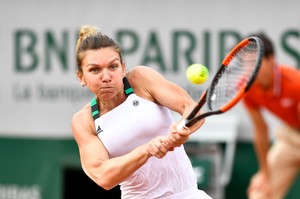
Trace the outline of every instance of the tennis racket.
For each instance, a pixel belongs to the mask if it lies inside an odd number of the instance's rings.
[[[263,56],[264,49],[262,41],[257,37],[248,37],[239,42],[229,53],[222,62],[221,66],[213,78],[211,83],[208,88],[204,91],[196,105],[187,118],[178,125],[179,128],[191,126],[198,121],[208,116],[223,113],[227,111],[240,101],[251,86],[255,79],[260,67]],[[207,111],[200,113],[198,113],[205,103],[207,107]]]

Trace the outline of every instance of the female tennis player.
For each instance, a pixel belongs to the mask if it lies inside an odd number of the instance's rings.
[[[72,128],[74,137],[78,145],[83,170],[95,183],[107,190],[120,184],[123,199],[142,198],[201,199],[211,199],[203,190],[198,190],[196,177],[189,159],[182,145],[188,140],[190,134],[199,129],[204,122],[202,119],[190,128],[176,129],[177,124],[173,120],[169,110],[177,112],[185,118],[195,105],[195,101],[179,86],[167,80],[161,75],[148,67],[138,66],[127,72],[119,45],[106,35],[101,33],[96,26],[81,26],[79,33],[79,37],[76,48],[77,76],[81,84],[95,94],[95,98],[72,117]]]

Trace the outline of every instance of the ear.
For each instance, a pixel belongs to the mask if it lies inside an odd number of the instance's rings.
[[[83,73],[82,72],[77,70],[76,73],[77,77],[80,82],[82,86],[82,87],[86,86],[86,82],[83,76]]]

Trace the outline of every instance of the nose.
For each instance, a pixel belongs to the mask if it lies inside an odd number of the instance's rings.
[[[101,78],[103,82],[110,82],[111,80],[111,75],[109,70],[105,69],[103,69],[102,72],[102,78]]]

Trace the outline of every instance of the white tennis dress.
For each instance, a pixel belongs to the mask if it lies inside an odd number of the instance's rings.
[[[99,137],[108,151],[110,158],[125,155],[137,147],[148,142],[156,136],[166,135],[170,126],[173,121],[170,111],[164,107],[142,98],[134,94],[131,88],[130,92],[125,102],[124,102],[114,109],[99,117],[97,110],[98,105],[96,99],[91,103],[96,129]],[[164,158],[160,159],[152,157],[141,167],[124,181],[120,185],[123,199],[152,199],[156,198],[185,199],[211,198],[203,192],[197,189],[197,180],[190,161],[185,151],[183,146],[175,148],[173,152],[168,152]]]

